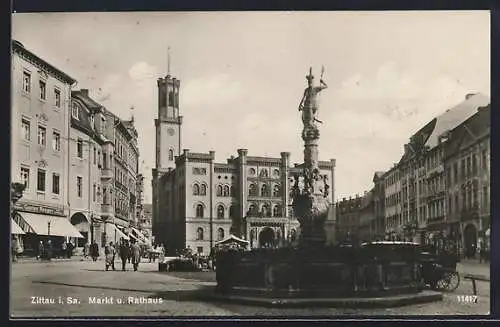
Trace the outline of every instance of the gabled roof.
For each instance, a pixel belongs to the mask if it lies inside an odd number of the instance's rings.
[[[401,163],[423,148],[431,149],[435,147],[439,144],[439,138],[446,132],[454,129],[476,113],[480,107],[487,106],[490,102],[490,98],[480,93],[468,94],[465,100],[446,111],[433,119],[417,132],[410,137],[410,141],[406,146],[405,152],[400,161]]]
[[[436,123],[432,133],[425,144],[427,146],[432,149],[439,144],[439,137],[444,133],[453,129],[461,124],[476,113],[480,107],[487,106],[490,102],[490,98],[482,94],[478,93],[473,95],[468,96],[466,100],[455,106],[445,111],[444,113],[437,117]]]

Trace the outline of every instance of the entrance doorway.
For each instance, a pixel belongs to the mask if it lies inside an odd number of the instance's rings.
[[[271,247],[275,245],[275,234],[272,228],[266,227],[259,234],[259,247]]]
[[[475,257],[475,254],[477,246],[477,229],[474,224],[469,224],[465,227],[464,232],[464,247],[465,255],[467,258],[471,258]]]

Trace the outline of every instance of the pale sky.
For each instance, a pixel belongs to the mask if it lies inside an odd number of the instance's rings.
[[[329,87],[321,95],[319,118],[325,123],[321,125],[320,160],[337,159],[335,192],[338,199],[368,190],[373,186],[372,178],[375,171],[386,170],[401,158],[404,144],[413,133],[437,115],[463,100],[467,93],[478,92],[490,96],[490,17],[487,11],[465,12],[300,12],[72,13],[13,14],[13,37],[44,59],[79,81],[76,89],[87,88],[94,98],[123,119],[130,119],[132,104],[139,137],[139,144],[142,164],[140,168],[146,178],[145,200],[151,203],[151,170],[154,166],[154,119],[157,114],[157,94],[156,79],[167,74],[167,47],[171,46],[171,74],[181,80],[180,111],[184,117],[182,146],[196,152],[216,151],[216,161],[223,162],[240,148],[249,148],[249,155],[279,157],[281,151],[291,151],[291,162],[302,162],[301,118],[297,108],[306,85],[305,75],[311,65],[318,81],[322,64],[326,70],[324,78]]]

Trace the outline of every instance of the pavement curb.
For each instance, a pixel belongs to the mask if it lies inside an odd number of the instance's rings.
[[[212,294],[208,296],[208,300],[258,306],[271,307],[296,307],[322,307],[345,308],[383,308],[396,307],[433,302],[443,301],[443,296],[441,293],[430,291],[425,291],[417,294],[393,296],[370,298],[299,298],[287,299],[283,298],[257,297],[234,295],[228,295]]]

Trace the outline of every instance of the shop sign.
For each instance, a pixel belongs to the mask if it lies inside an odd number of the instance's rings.
[[[59,216],[65,216],[63,207],[61,208],[46,206],[37,205],[26,203],[17,203],[15,207],[17,211],[22,211],[41,214]]]

